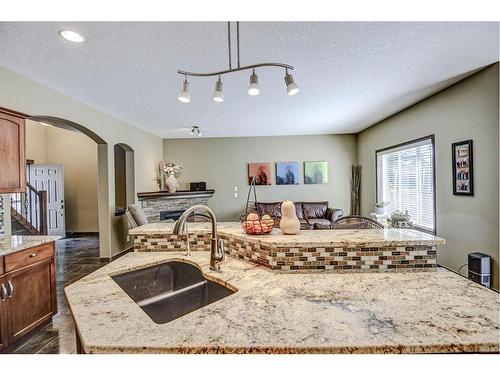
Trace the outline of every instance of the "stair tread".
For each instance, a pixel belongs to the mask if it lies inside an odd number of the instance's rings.
[[[11,206],[11,217],[17,222],[28,232],[33,235],[37,235],[41,233],[29,222],[15,209]]]

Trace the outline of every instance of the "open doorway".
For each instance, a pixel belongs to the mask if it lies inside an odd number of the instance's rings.
[[[12,195],[12,227],[16,229],[17,234],[22,234],[23,229],[31,234],[45,234],[62,236],[97,235],[99,231],[98,208],[98,184],[97,145],[95,141],[75,129],[67,127],[60,127],[58,122],[49,123],[32,119],[26,119],[27,192]],[[39,233],[33,233],[35,228]]]
[[[135,202],[135,186],[134,163],[134,150],[126,144],[122,143],[114,145],[115,184],[115,203],[116,211],[119,212],[124,211],[128,205]]]

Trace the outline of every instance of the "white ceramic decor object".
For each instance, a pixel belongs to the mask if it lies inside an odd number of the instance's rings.
[[[294,234],[298,234],[300,230],[300,223],[298,218],[296,214],[294,202],[290,201],[284,201],[281,206],[281,214],[282,216],[280,222],[280,228],[283,234],[288,234],[292,235]]]
[[[172,174],[170,174],[165,180],[165,184],[166,188],[169,193],[175,193],[177,190],[179,185],[176,177]]]

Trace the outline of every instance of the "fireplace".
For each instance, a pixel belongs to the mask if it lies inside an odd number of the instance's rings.
[[[160,211],[160,221],[168,220],[171,219],[176,220],[186,211],[184,210],[176,210],[172,211]]]
[[[207,205],[208,201],[214,194],[214,190],[206,190],[204,191],[177,191],[176,193],[158,192],[138,193],[137,196],[143,210],[149,222],[152,223],[163,221],[170,219],[177,220],[184,211],[193,206],[198,204]]]

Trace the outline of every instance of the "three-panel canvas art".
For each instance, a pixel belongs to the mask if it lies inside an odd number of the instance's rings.
[[[302,179],[300,175],[300,162],[275,162],[275,181],[276,185],[298,185]],[[327,161],[305,161],[303,164],[303,184],[324,184],[328,183],[328,165]],[[248,163],[248,183],[251,184],[253,178],[255,177],[255,185],[272,185],[272,170],[271,163],[267,163]]]

